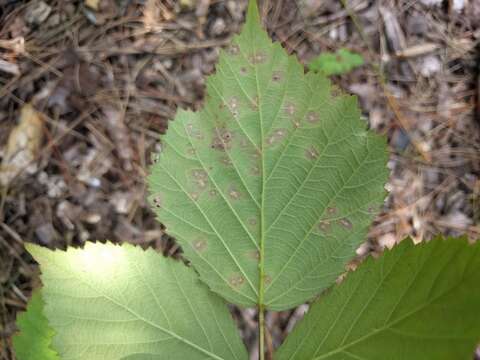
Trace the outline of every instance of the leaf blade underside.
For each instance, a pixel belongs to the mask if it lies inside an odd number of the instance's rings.
[[[475,346],[480,339],[480,288],[477,283],[480,270],[480,243],[470,246],[465,239],[437,239],[417,245],[408,239],[376,259],[370,258],[363,263],[340,284],[319,299],[300,322],[279,349],[276,356],[279,360],[362,359],[390,359],[394,360],[413,359],[471,359]]]
[[[181,263],[161,256],[150,249],[145,251],[140,248],[129,245],[116,246],[111,244],[88,243],[83,250],[69,248],[67,252],[50,250],[29,244],[28,250],[41,265],[43,285],[42,294],[46,303],[44,312],[56,334],[53,340],[53,346],[64,360],[82,358],[94,360],[115,360],[142,356],[158,359],[171,359],[173,355],[190,359],[247,359],[247,355],[228,310],[222,299],[210,292],[193,271]]]
[[[182,246],[185,254],[210,288],[231,302],[241,306],[255,306],[261,301],[268,310],[283,310],[307,301],[332,284],[363,241],[375,211],[383,201],[385,194],[383,187],[387,177],[385,140],[365,130],[367,125],[361,120],[355,99],[347,96],[332,96],[330,82],[320,74],[306,73],[295,57],[289,56],[277,42],[273,44],[261,26],[255,2],[251,0],[245,26],[226,51],[222,50],[215,74],[207,77],[207,97],[203,109],[197,112],[179,110],[162,141],[162,149],[149,177],[150,201],[156,209],[157,217]]]
[[[18,315],[16,323],[20,333],[15,334],[13,338],[13,347],[18,360],[59,360],[58,355],[51,349],[51,345],[54,332],[49,325],[47,320],[43,313],[44,304],[40,292],[36,290],[29,301],[26,311]]]

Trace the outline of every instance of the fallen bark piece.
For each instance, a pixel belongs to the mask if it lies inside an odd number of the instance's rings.
[[[34,160],[40,148],[42,142],[43,134],[42,130],[43,122],[41,114],[34,109],[30,104],[25,104],[21,111],[19,123],[10,133],[0,168],[0,186],[6,186],[15,178],[22,173],[33,174],[37,169],[37,165]]]

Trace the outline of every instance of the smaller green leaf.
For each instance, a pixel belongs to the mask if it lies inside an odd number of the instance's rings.
[[[329,52],[325,52],[316,57],[308,63],[308,68],[313,71],[318,71],[322,73],[327,76],[334,75],[340,75],[345,74],[360,66],[364,64],[364,60],[362,56],[356,53],[351,52],[347,49],[343,48],[334,53]]]
[[[44,304],[39,291],[33,293],[31,300],[30,299],[26,311],[18,315],[17,321],[17,325],[20,331],[13,338],[13,346],[18,360],[55,360],[59,359],[56,353],[50,348],[54,332],[50,327],[47,319],[43,313]]]
[[[83,250],[70,248],[65,251],[54,251],[28,244],[27,249],[40,264],[43,287],[42,296],[45,301],[44,313],[55,333],[52,344],[63,360],[83,359],[94,360],[144,359],[233,360],[247,359],[247,354],[225,303],[198,280],[196,273],[182,263],[166,258],[150,249],[146,250],[126,244],[118,246],[112,244],[88,243]]]
[[[465,239],[437,239],[417,246],[410,240],[404,241],[379,259],[369,258],[355,271],[347,276],[346,280],[316,302],[280,348],[276,359],[318,360],[323,359],[415,360],[436,359],[452,360],[471,359],[475,346],[480,339],[480,288],[479,284],[480,264],[480,242],[470,246]]]

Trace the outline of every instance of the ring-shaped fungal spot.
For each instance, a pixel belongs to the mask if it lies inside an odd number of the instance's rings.
[[[236,185],[232,184],[228,187],[227,192],[227,193],[231,199],[236,200],[240,199],[241,198],[241,194]]]
[[[353,225],[351,221],[346,218],[343,218],[339,220],[339,224],[344,228],[348,230],[351,230],[353,227]]]
[[[265,274],[263,277],[264,278],[264,282],[267,286],[268,285],[272,282],[272,279],[270,275]]]
[[[237,288],[244,284],[245,280],[245,278],[241,275],[237,274],[233,274],[235,275],[230,276],[229,281],[230,285],[233,287]]]
[[[259,166],[255,165],[253,166],[252,166],[250,170],[250,174],[254,176],[259,176],[261,175],[261,171]]]
[[[267,56],[261,51],[260,51],[250,55],[249,59],[251,64],[262,64],[266,62],[267,58]]]
[[[201,239],[195,239],[192,243],[193,248],[198,252],[203,252],[206,250],[207,246],[207,242],[205,239],[199,238]]]
[[[158,153],[153,153],[152,156],[152,162],[154,163],[158,163],[160,159],[160,154]]]
[[[222,156],[221,158],[220,156],[220,160],[219,158],[221,164],[228,167],[231,167],[233,164],[231,160],[228,156]]]
[[[195,127],[192,123],[188,123],[186,126],[186,130],[188,135],[193,138],[195,138],[199,140],[203,140],[204,138],[204,136],[200,130]]]
[[[337,212],[337,208],[332,206],[331,207],[327,207],[327,213],[330,215],[335,215]]]
[[[328,221],[327,221],[323,220],[325,221],[320,221],[318,225],[318,229],[322,232],[324,233],[328,233],[330,231],[331,227],[331,223]]]
[[[377,214],[381,211],[380,210],[377,206],[373,205],[370,205],[367,210],[370,214]]]
[[[247,254],[247,257],[253,260],[258,261],[260,259],[260,255],[259,251],[255,250],[251,251],[250,250]]]
[[[306,159],[314,160],[318,158],[319,154],[318,150],[313,146],[310,146],[309,148],[305,150],[305,156],[308,158]]]
[[[234,96],[235,97],[230,98],[229,102],[227,103],[229,103],[229,107],[232,109],[236,109],[239,105],[239,100],[238,98]]]
[[[272,74],[272,80],[274,83],[278,83],[282,81],[283,77],[283,72],[279,71],[274,71]]]
[[[295,115],[296,111],[296,105],[290,102],[285,104],[284,110],[287,115],[291,116]]]
[[[266,138],[267,145],[275,145],[279,143],[286,137],[287,133],[288,133],[286,129],[280,128],[276,129],[274,129],[270,135]]]
[[[202,169],[194,169],[192,170],[191,171],[191,176],[192,174],[194,184],[200,189],[198,190],[204,190],[207,188],[208,184],[208,175],[206,171]]]
[[[240,53],[240,49],[238,45],[236,44],[231,44],[228,49],[229,54],[234,55],[238,55]]]
[[[190,192],[190,197],[194,202],[198,201],[200,196],[198,192],[192,192],[191,194]]]
[[[306,116],[308,122],[313,124],[319,122],[320,118],[318,112],[313,111],[309,111]]]
[[[152,200],[153,206],[156,208],[160,208],[162,207],[162,203],[163,203],[162,199],[160,195],[155,195]]]

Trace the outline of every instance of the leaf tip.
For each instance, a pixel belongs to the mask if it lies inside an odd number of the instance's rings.
[[[247,26],[255,24],[259,24],[260,20],[258,5],[256,0],[249,0],[248,8],[247,12],[246,21]]]

